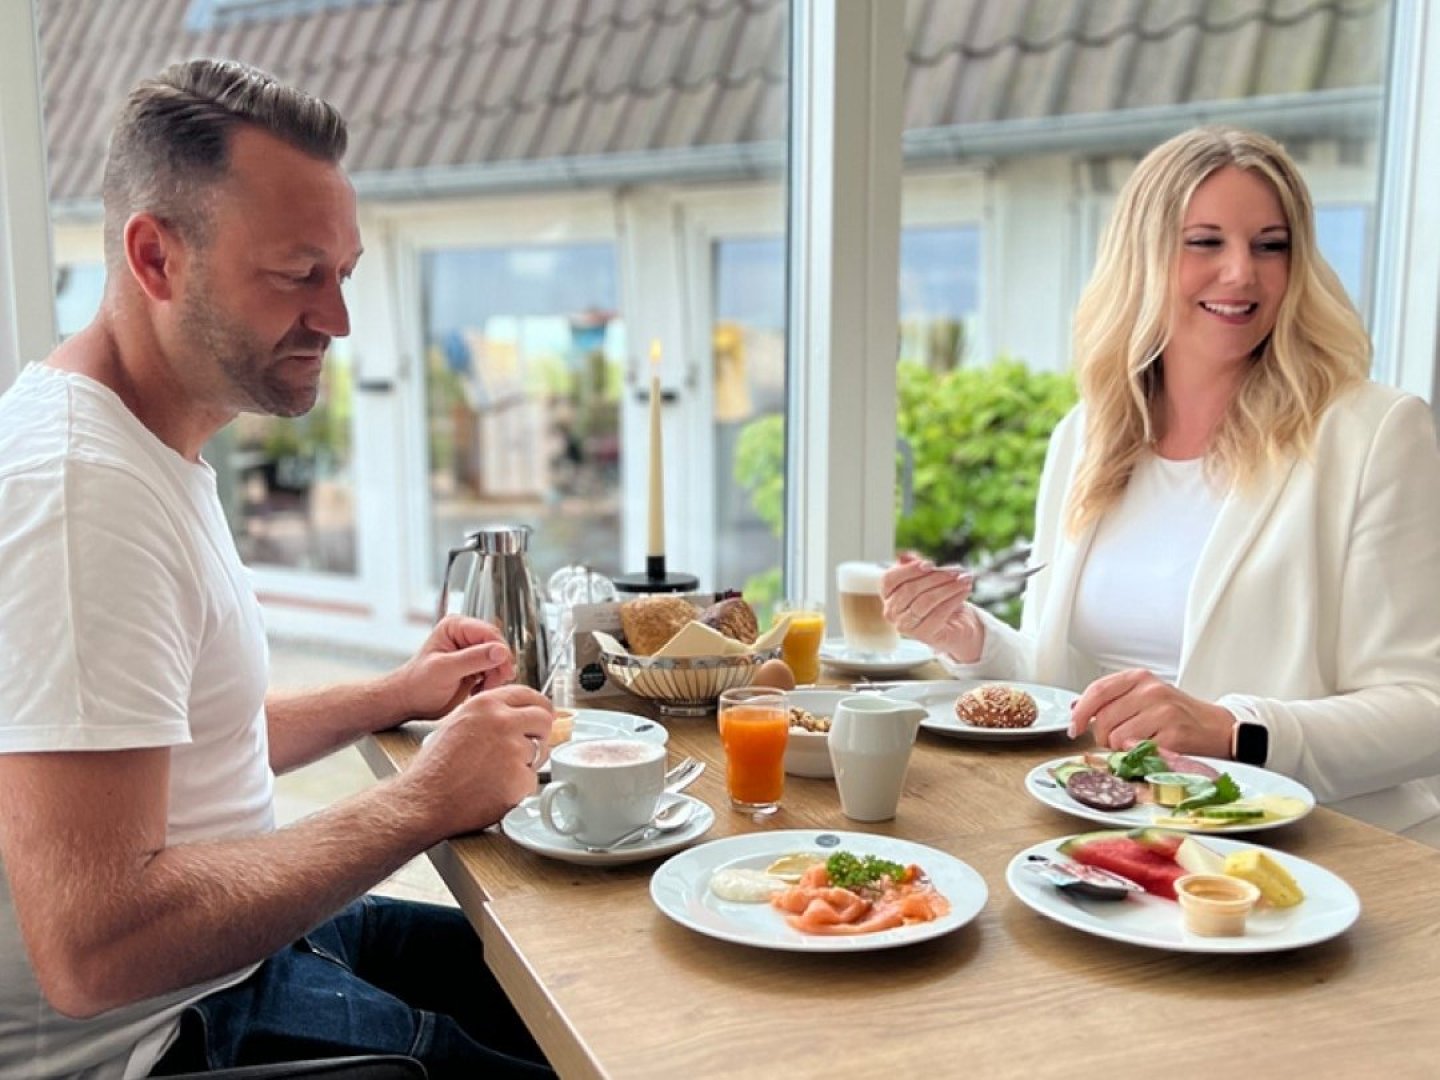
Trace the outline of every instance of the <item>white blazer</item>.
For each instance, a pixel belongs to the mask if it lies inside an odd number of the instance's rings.
[[[1323,416],[1308,456],[1272,467],[1252,490],[1227,496],[1199,560],[1188,594],[1177,682],[1179,689],[1264,724],[1271,734],[1267,767],[1298,779],[1332,808],[1440,846],[1440,457],[1432,415],[1423,400],[1368,382],[1342,395]],[[1067,644],[1074,598],[1095,528],[1071,539],[1062,525],[1066,500],[1082,452],[1083,414],[1077,407],[1057,428],[1051,441],[1037,503],[1034,561],[1050,565],[1029,582],[1020,632],[982,612],[987,628],[985,649],[975,665],[950,665],[959,674],[1026,680],[1081,690],[1100,674],[1097,665]]]

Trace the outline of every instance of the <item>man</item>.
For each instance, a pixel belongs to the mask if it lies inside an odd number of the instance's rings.
[[[489,825],[532,790],[554,712],[539,693],[509,685],[514,661],[494,630],[473,619],[448,618],[398,671],[369,685],[287,697],[265,696],[267,654],[259,612],[221,510],[201,446],[242,410],[294,417],[312,407],[327,344],[350,329],[341,287],[361,254],[354,193],[339,165],[347,133],[332,107],[238,64],[198,61],[174,66],[133,90],[113,134],[104,179],[107,291],[95,321],[21,376],[0,402],[0,1013],[0,1075],[109,1077],[369,1052],[412,1054],[436,1077],[545,1073],[533,1044],[484,966],[474,932],[454,910],[355,897],[443,837]],[[273,829],[272,777],[410,716],[444,718],[406,773],[285,829]]]

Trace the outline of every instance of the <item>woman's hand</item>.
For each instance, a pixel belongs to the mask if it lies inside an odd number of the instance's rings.
[[[906,551],[882,576],[881,587],[885,618],[907,636],[920,641],[961,663],[973,663],[979,659],[985,640],[985,628],[975,609],[966,602],[973,588],[973,576],[936,568],[933,562]]]
[[[1133,669],[1106,676],[1092,682],[1074,705],[1068,732],[1073,739],[1090,729],[1097,744],[1123,750],[1143,739],[1152,739],[1165,749],[1180,753],[1229,759],[1231,752],[1231,734],[1235,719],[1228,709],[1193,697],[1158,679],[1153,673],[1143,669]]]
[[[415,655],[390,676],[395,695],[397,715],[406,718],[435,718],[445,715],[474,693],[502,686],[514,680],[514,656],[498,630],[477,618],[449,614],[437,624]]]

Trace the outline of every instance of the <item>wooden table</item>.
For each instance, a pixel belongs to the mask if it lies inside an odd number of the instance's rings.
[[[671,762],[688,753],[706,761],[710,769],[689,791],[718,810],[710,839],[761,829],[827,828],[895,835],[932,846],[969,862],[986,880],[991,895],[979,918],[954,934],[897,950],[824,956],[768,951],[715,941],[671,922],[649,901],[648,880],[660,860],[602,870],[535,856],[496,832],[466,836],[436,847],[430,857],[483,938],[490,964],[563,1077],[1062,1077],[1072,1080],[1250,1077],[1430,1077],[1440,1071],[1440,852],[1326,810],[1258,839],[1321,864],[1347,879],[1363,901],[1360,921],[1339,939],[1297,951],[1230,958],[1165,952],[1107,941],[1054,923],[1020,904],[1003,881],[1012,854],[1034,843],[1095,827],[1041,805],[1024,794],[1021,780],[1030,767],[1071,749],[1064,736],[1017,743],[965,742],[920,732],[898,816],[888,824],[862,825],[842,817],[833,781],[787,778],[783,808],[763,825],[727,808],[720,743],[711,720],[669,720]],[[403,728],[366,741],[365,756],[379,776],[403,767],[418,747],[417,732]]]

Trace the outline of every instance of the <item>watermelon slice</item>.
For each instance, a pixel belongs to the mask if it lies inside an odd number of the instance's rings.
[[[1172,900],[1176,899],[1174,883],[1188,872],[1174,860],[1174,855],[1184,838],[1183,834],[1154,829],[1141,829],[1129,831],[1107,831],[1084,834],[1071,838],[1060,845],[1059,852],[1077,862],[1109,871],[1134,881],[1151,894]]]

